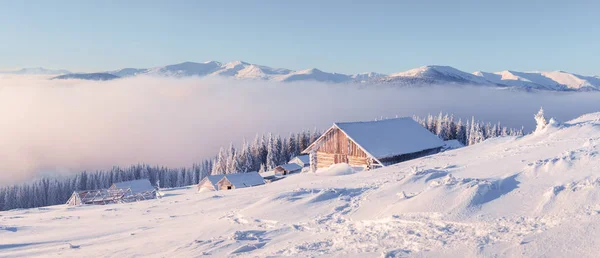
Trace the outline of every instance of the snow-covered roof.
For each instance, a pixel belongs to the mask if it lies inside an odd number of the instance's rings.
[[[378,160],[385,158],[418,152],[425,150],[442,147],[444,142],[438,137],[430,132],[410,117],[399,118],[365,122],[353,122],[335,123],[334,126],[338,128],[343,132],[362,149],[368,155]],[[315,143],[309,147],[309,149],[313,147]]]
[[[444,148],[447,149],[455,149],[464,147],[464,145],[457,140],[453,139],[455,140],[450,140],[444,141]]]
[[[257,172],[248,172],[246,173],[226,174],[225,177],[235,188],[242,188],[265,184],[265,182],[262,176]]]
[[[126,181],[122,182],[113,184],[114,188],[121,189],[131,189],[132,194],[149,191],[154,191],[155,189],[151,184],[149,180],[147,179],[142,179],[138,180]]]
[[[222,174],[219,174],[215,175],[210,175],[208,176],[204,179],[202,180],[208,180],[212,184],[215,189],[217,188],[217,183],[226,175]]]
[[[296,163],[287,163],[289,164],[284,164],[277,166],[280,167],[287,171],[294,171],[301,170],[303,167]]]
[[[298,164],[298,161],[303,164],[299,164],[299,165],[304,166],[310,164],[310,156],[308,155],[301,155],[293,158],[289,163],[296,163]]]

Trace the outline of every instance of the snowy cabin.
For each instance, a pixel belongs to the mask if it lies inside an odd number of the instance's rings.
[[[201,180],[199,184],[198,185],[198,190],[199,192],[208,191],[214,191],[218,190],[218,188],[217,184],[220,180],[224,178],[225,174],[221,174],[217,175],[213,175],[207,176]]]
[[[265,181],[261,175],[257,172],[249,172],[245,173],[237,173],[233,174],[217,175],[209,176],[203,179],[198,185],[198,191],[201,192],[206,191],[225,190],[229,190],[250,187],[261,185],[265,184]]]
[[[156,199],[156,191],[155,187],[151,185],[150,181],[147,179],[141,179],[139,180],[134,180],[115,183],[107,190],[111,191],[122,192],[124,193],[123,198],[126,199],[132,199],[124,201],[137,201],[149,199]]]
[[[444,142],[411,118],[398,118],[367,122],[354,122],[336,123],[302,153],[311,155],[311,169],[326,168],[333,164],[342,163],[347,163],[352,166],[364,167],[370,169],[381,167],[432,154],[439,152]]]
[[[298,173],[302,171],[303,167],[296,163],[289,163],[285,164],[277,166],[274,170],[274,174],[277,175],[286,175],[294,173]]]
[[[123,195],[115,194],[114,192],[110,192],[106,189],[97,189],[99,190],[75,191],[73,193],[66,203],[67,205],[72,206],[88,204],[89,205],[103,205],[115,203],[120,203]]]
[[[299,155],[301,156],[297,156],[291,159],[288,163],[294,163],[299,165],[304,168],[306,168],[310,167],[310,156],[308,155]]]

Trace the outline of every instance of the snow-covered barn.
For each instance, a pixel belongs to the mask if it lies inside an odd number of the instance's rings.
[[[286,163],[288,164],[283,164],[278,166],[274,169],[274,173],[277,175],[286,175],[294,173],[298,173],[302,171],[303,167],[296,163]]]
[[[444,142],[411,118],[406,117],[367,122],[352,122],[336,123],[306,149],[302,153],[311,155],[311,169],[326,168],[333,164],[342,163],[347,163],[352,166],[358,166],[370,169],[381,167],[439,152]]]
[[[249,172],[245,173],[223,174],[217,175],[213,175],[205,177],[198,185],[198,191],[201,192],[207,191],[228,190],[249,187],[265,184],[264,178],[257,172]]]
[[[294,163],[299,165],[304,168],[310,167],[310,156],[308,155],[299,155],[301,156],[297,156],[291,159],[288,163]]]

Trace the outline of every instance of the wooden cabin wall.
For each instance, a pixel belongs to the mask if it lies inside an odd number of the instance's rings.
[[[350,156],[342,154],[333,154],[321,152],[317,152],[317,168],[327,168],[333,164],[342,163],[347,163],[352,166],[367,166],[367,157],[358,157]]]
[[[368,156],[364,152],[339,129],[335,128],[335,129],[328,132],[322,139],[323,143],[319,147],[316,152],[321,152],[335,154],[342,154],[357,157],[362,157],[366,158]]]
[[[333,164],[342,163],[347,163],[352,166],[367,166],[367,154],[351,140],[339,129],[336,128],[326,133],[321,140],[323,141],[316,151],[317,159],[317,168],[326,168]]]
[[[227,187],[230,186],[231,186],[231,189],[235,189],[235,187],[227,180],[223,180],[218,183],[218,190],[228,190]]]

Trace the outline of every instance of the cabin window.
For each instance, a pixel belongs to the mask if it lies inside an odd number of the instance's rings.
[[[232,188],[232,186],[227,186],[226,188],[227,190],[231,190]]]

